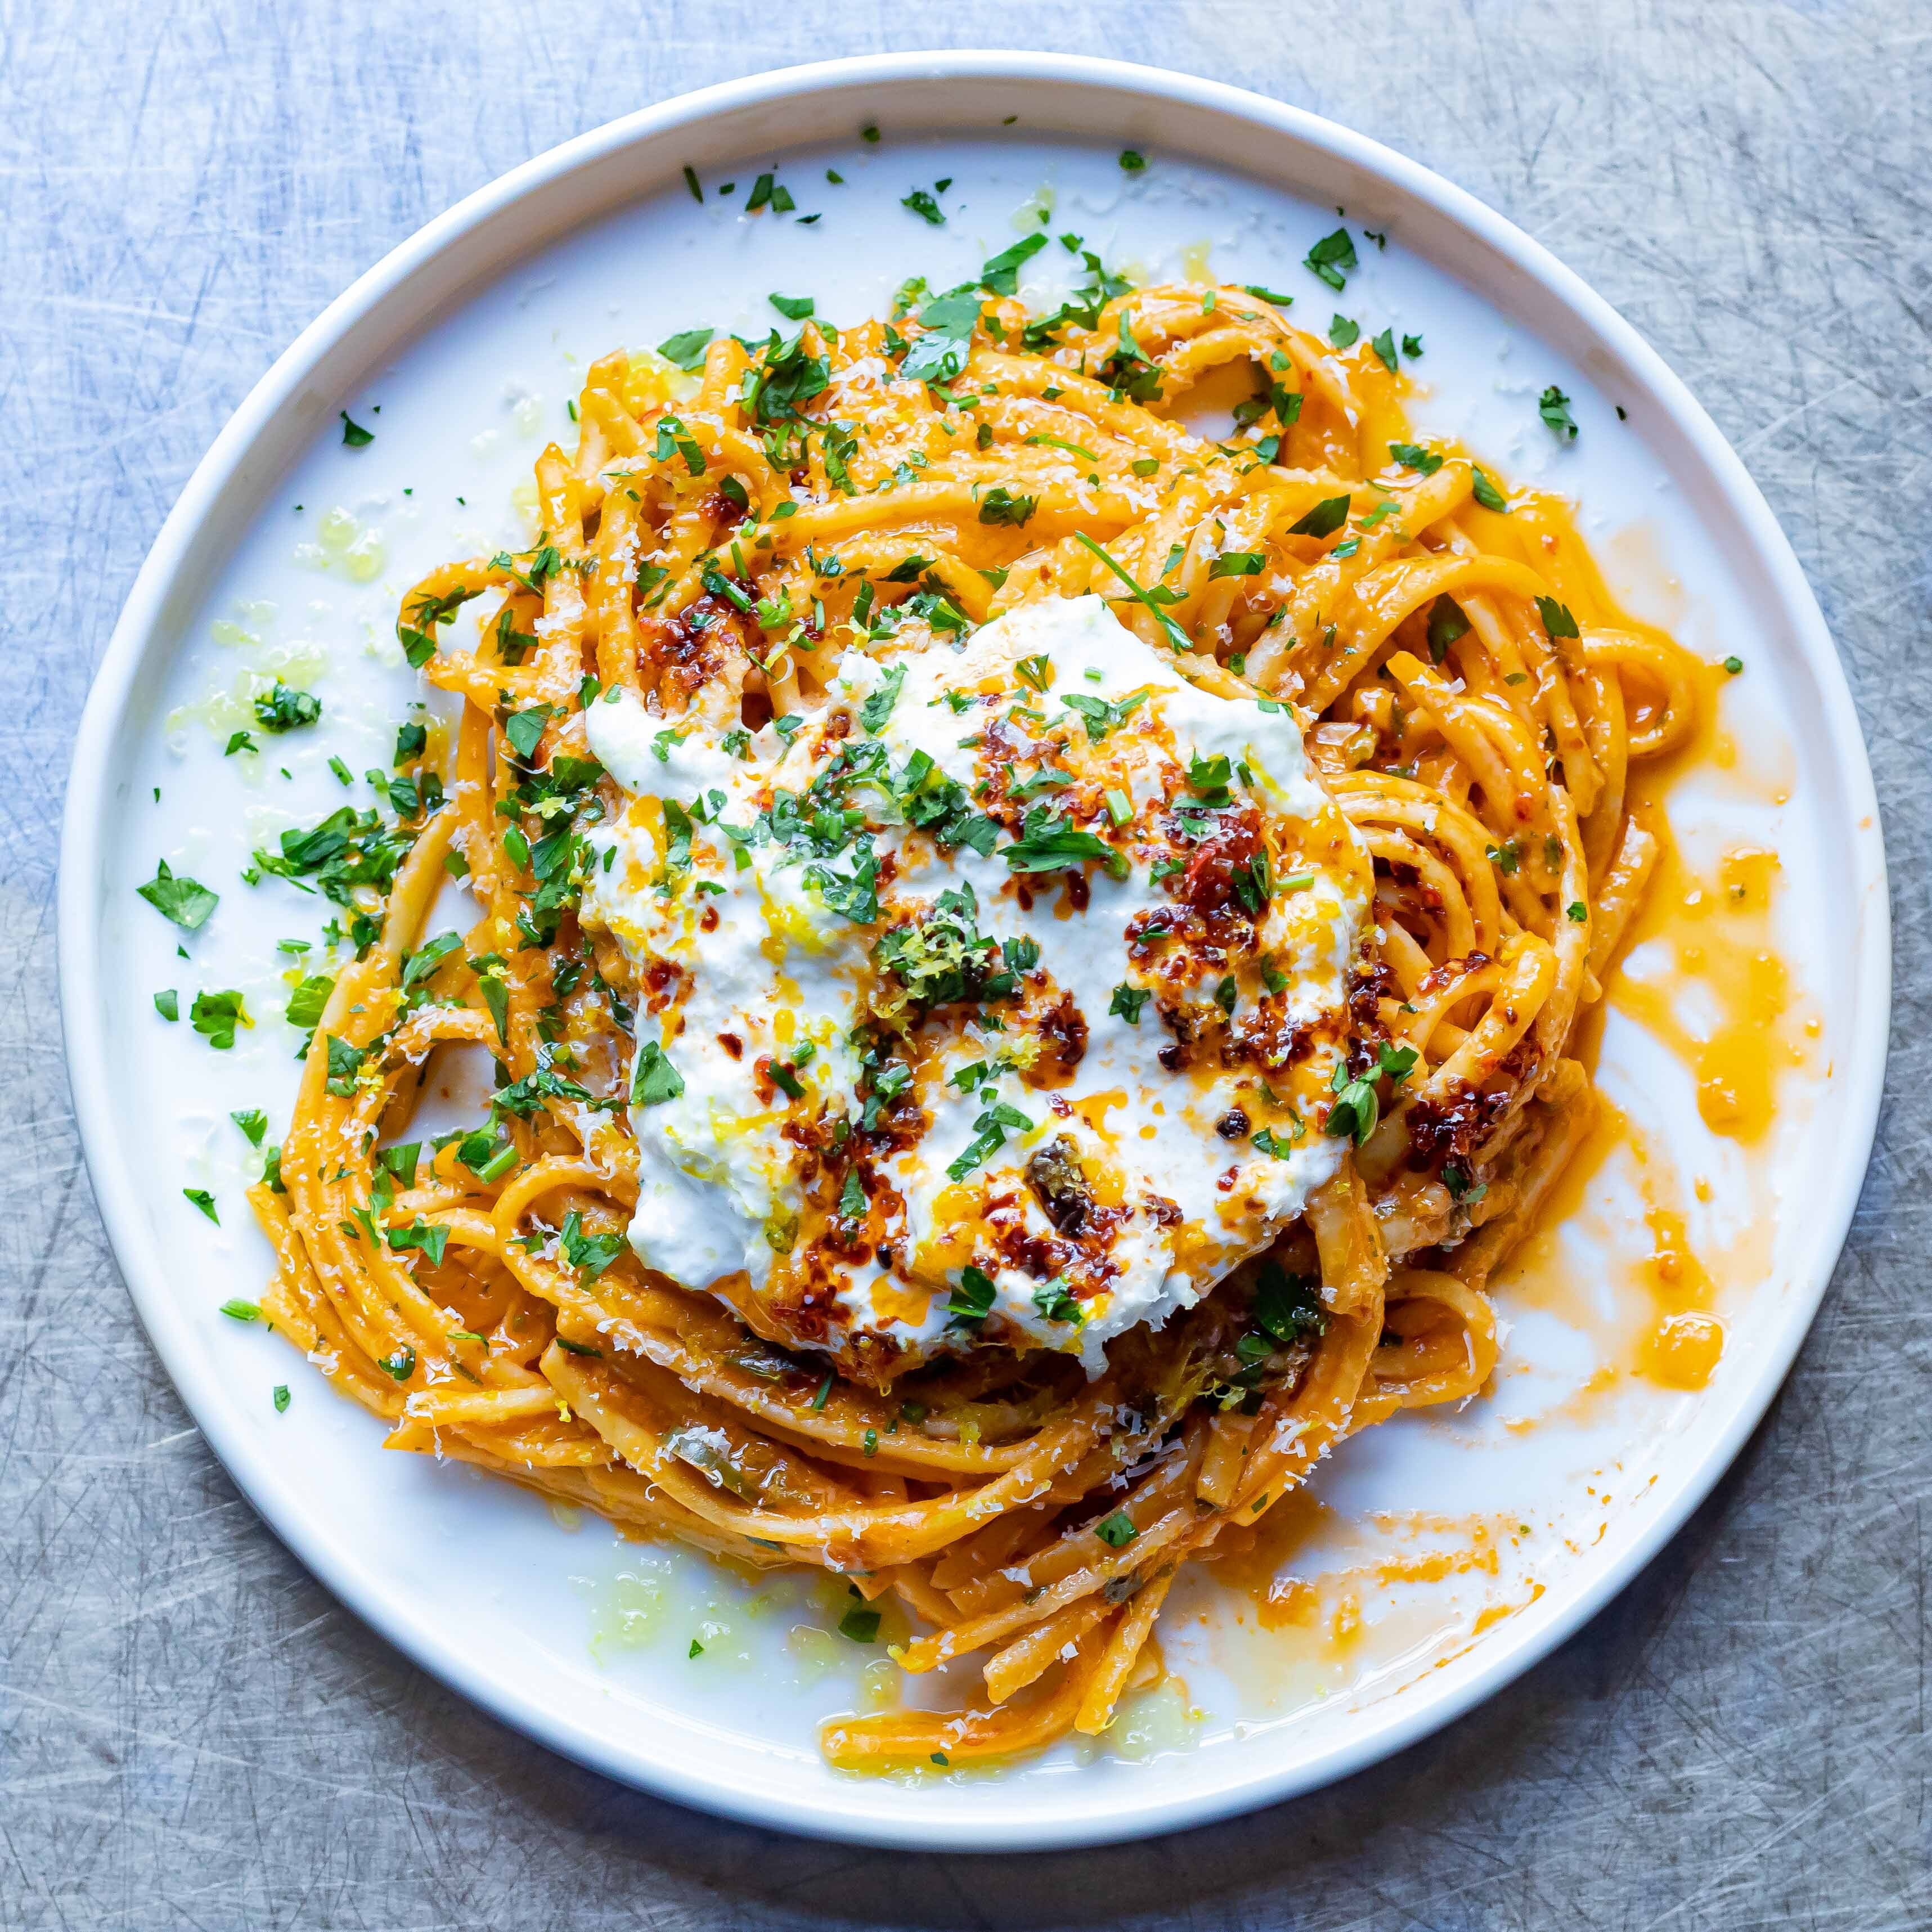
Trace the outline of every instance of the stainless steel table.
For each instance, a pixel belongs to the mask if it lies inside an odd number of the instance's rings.
[[[0,708],[1,1073],[7,1109],[0,1282],[0,1928],[518,1928],[1046,1927],[1902,1929],[1931,1923],[1924,1568],[1932,1478],[1932,1270],[1916,1216],[1932,1199],[1932,8],[1924,0],[1640,0],[1634,5],[1062,0],[1039,16],[880,5],[356,0],[302,6],[46,1],[0,9],[0,290],[6,702]],[[1649,334],[1739,447],[1796,544],[1842,649],[1874,754],[1893,868],[1899,977],[1888,1102],[1862,1213],[1828,1303],[1786,1392],[1729,1478],[1674,1546],[1586,1632],[1475,1716],[1346,1786],[1221,1828],[1096,1853],[972,1861],[854,1852],[722,1826],[620,1790],[525,1744],[408,1666],[310,1581],[231,1490],[148,1352],[109,1254],[78,1156],[59,1053],[51,910],[57,822],[74,718],[122,599],[168,506],[226,415],[286,342],[355,274],[434,212],[533,152],[656,98],[764,66],[944,39],[1099,52],[1190,69],[1274,92],[1390,142],[1459,181],[1544,239]]]

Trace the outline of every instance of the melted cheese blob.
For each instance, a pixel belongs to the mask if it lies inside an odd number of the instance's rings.
[[[604,835],[586,915],[615,937],[635,969],[639,1048],[631,1116],[640,1157],[632,1246],[647,1268],[725,1300],[768,1340],[833,1354],[849,1372],[878,1383],[937,1354],[994,1343],[1068,1351],[1097,1374],[1108,1339],[1187,1308],[1304,1211],[1310,1192],[1336,1171],[1344,1143],[1322,1131],[1373,883],[1366,852],[1309,770],[1293,714],[1207,666],[1198,684],[1124,627],[1097,596],[1024,604],[957,646],[908,622],[880,657],[848,646],[819,712],[749,734],[682,727],[616,693],[590,710],[590,746],[629,800]]]

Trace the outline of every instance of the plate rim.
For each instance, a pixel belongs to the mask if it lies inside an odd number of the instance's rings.
[[[63,814],[56,903],[58,975],[66,1064],[86,1167],[115,1256],[148,1337],[211,1450],[266,1523],[332,1594],[437,1679],[547,1748],[654,1796],[753,1824],[871,1846],[956,1852],[1065,1849],[1208,1823],[1330,1784],[1432,1734],[1494,1695],[1578,1630],[1636,1577],[1709,1495],[1770,1407],[1810,1328],[1837,1267],[1869,1166],[1883,1085],[1891,1008],[1891,919],[1882,826],[1869,759],[1842,663],[1793,549],[1742,460],[1688,389],[1631,324],[1540,243],[1448,178],[1360,134],[1304,110],[1215,80],[1126,62],[1037,52],[964,50],[862,56],[784,68],[676,95],[561,142],[475,190],[398,244],[325,308],[254,384],[190,475],[141,566],[92,682],[76,736]],[[1149,1793],[1102,1805],[1047,1802],[989,1841],[986,1821],[958,1808],[868,1813],[824,1796],[752,1794],[615,1747],[560,1718],[430,1631],[403,1598],[349,1572],[302,1513],[277,1501],[258,1451],[193,1395],[204,1375],[160,1270],[159,1248],[116,1135],[102,1001],[98,885],[115,793],[110,754],[146,670],[176,648],[170,608],[203,524],[284,410],[316,400],[302,386],[333,354],[347,352],[373,310],[485,226],[572,177],[708,120],[811,94],[870,90],[880,100],[902,82],[1034,82],[1118,98],[1124,121],[1136,100],[1180,106],[1264,130],[1361,170],[1489,248],[1615,353],[1688,449],[1744,535],[1823,701],[1825,736],[1852,826],[1858,920],[1840,1109],[1856,1157],[1841,1160],[1829,1202],[1814,1202],[1810,1269],[1793,1276],[1778,1343],[1765,1352],[1727,1426],[1646,1526],[1578,1590],[1540,1617],[1527,1611],[1485,1646],[1488,1659],[1435,1697],[1311,1760],[1240,1775],[1176,1797]],[[580,212],[545,232],[538,247],[599,216]]]

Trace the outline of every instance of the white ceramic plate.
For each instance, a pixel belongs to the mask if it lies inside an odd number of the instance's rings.
[[[1256,96],[1178,75],[1048,56],[962,53],[845,62],[758,77],[656,106],[543,155],[429,225],[337,301],[257,385],[191,479],[140,574],[82,720],[65,822],[58,915],[67,1049],[91,1174],[146,1328],[215,1453],[269,1523],[336,1593],[424,1666],[535,1738],[624,1780],[746,1820],[874,1843],[986,1850],[1096,1842],[1198,1822],[1334,1779],[1426,1733],[1506,1682],[1577,1628],[1658,1550],[1727,1466],[1784,1377],[1831,1274],[1870,1150],[1886,1037],[1889,940],[1882,849],[1866,757],[1831,642],[1790,550],[1742,467],[1697,405],[1629,327],[1538,246],[1444,181],[1348,131]],[[398,592],[432,562],[525,536],[512,494],[596,354],[694,324],[761,331],[769,290],[813,294],[835,321],[877,311],[909,274],[945,287],[1036,220],[1046,188],[1053,219],[1109,258],[1172,275],[1210,259],[1220,277],[1287,289],[1318,328],[1332,308],[1424,337],[1418,422],[1462,436],[1517,479],[1563,489],[1624,597],[1706,656],[1748,658],[1723,701],[1736,760],[1689,781],[1673,813],[1691,862],[1753,842],[1783,862],[1772,934],[1790,969],[1792,1004],[1766,1049],[1793,1049],[1773,1131],[1752,1150],[1705,1131],[1684,1066],[1622,1010],[1606,1028],[1601,1083],[1648,1137],[1650,1165],[1609,1161],[1544,1265],[1582,1284],[1571,1296],[1502,1288],[1510,1337],[1495,1396],[1457,1415],[1402,1418],[1348,1447],[1316,1485],[1323,1506],[1295,1560],[1308,1621],[1273,1631],[1204,1579],[1190,1584],[1162,1624],[1172,1683],[1133,1705],[1107,1749],[1067,1748],[1006,1774],[854,1783],[818,1762],[814,1721],[864,1695],[866,1659],[827,1631],[826,1605],[788,1586],[757,1594],[687,1556],[637,1550],[471,1472],[380,1450],[380,1432],[273,1339],[218,1313],[224,1298],[256,1294],[268,1262],[241,1198],[246,1145],[226,1115],[253,1106],[285,1118],[296,1036],[280,1022],[279,938],[315,938],[323,909],[272,880],[251,892],[237,877],[251,845],[350,798],[324,761],[383,765],[412,688],[392,641]],[[1604,1368],[1630,1336],[1640,1186],[1676,1173],[1692,1246],[1731,1260],[1720,1303],[1730,1339],[1711,1386],[1689,1397]],[[237,678],[280,665],[325,698],[322,727],[276,741],[252,778],[220,752]],[[261,1022],[227,1054],[155,1016],[152,994],[240,986]],[[162,856],[221,890],[221,910],[188,946],[133,892]],[[1341,207],[1364,257],[1340,298],[1300,265]],[[1582,436],[1562,446],[1536,418],[1536,394],[1554,382],[1572,395]],[[747,186],[773,164],[797,202],[790,217],[742,215]],[[922,224],[900,198],[944,176],[945,227]],[[1666,978],[1656,982],[1694,1034],[1717,1016]],[[341,410],[377,431],[367,448],[343,448]],[[218,1232],[182,1200],[188,1186],[216,1194]],[[1049,249],[1036,298],[1072,261]],[[682,184],[687,164],[710,185],[700,207]]]

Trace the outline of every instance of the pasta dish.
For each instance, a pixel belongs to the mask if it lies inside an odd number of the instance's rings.
[[[593,364],[576,404],[577,446],[542,452],[530,546],[435,571],[404,599],[397,635],[448,712],[403,728],[386,815],[344,811],[262,861],[338,901],[355,952],[316,1016],[291,1128],[250,1200],[279,1258],[263,1313],[403,1449],[470,1462],[645,1536],[674,1538],[747,1566],[818,1566],[849,1588],[848,1635],[888,1635],[909,1678],[970,1657],[983,1682],[968,1709],[879,1711],[830,1721],[822,1748],[844,1768],[962,1764],[1106,1730],[1124,1694],[1157,1673],[1156,1620],[1182,1566],[1232,1547],[1348,1438],[1408,1407],[1458,1402],[1482,1390],[1498,1354],[1486,1286],[1592,1124],[1594,1100],[1578,1040],[1665,836],[1630,780],[1693,730],[1698,668],[1668,638],[1619,617],[1553,499],[1517,491],[1450,444],[1411,440],[1396,350],[1310,334],[1265,290],[1192,282],[1135,288],[1085,254],[1086,280],[1052,314],[1031,314],[1016,292],[1035,236],[941,295],[909,286],[890,317],[836,328],[797,301],[764,340],[704,334]],[[412,1140],[410,1124],[439,1055],[494,1065],[481,1124]]]

